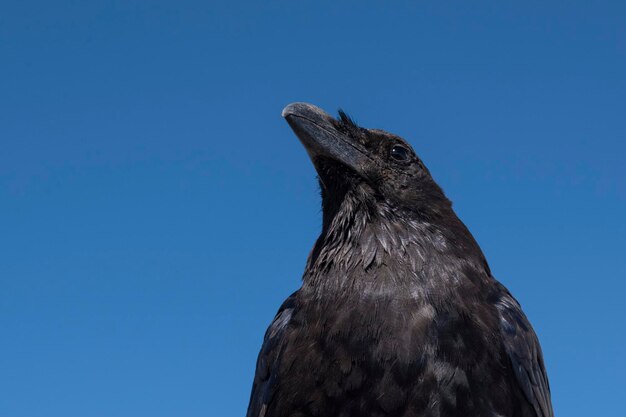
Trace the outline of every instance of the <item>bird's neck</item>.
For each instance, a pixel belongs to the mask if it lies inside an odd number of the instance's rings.
[[[398,288],[413,292],[420,288],[427,291],[429,285],[448,285],[447,281],[462,274],[467,267],[482,268],[488,273],[488,268],[481,251],[471,235],[452,211],[454,219],[446,219],[445,228],[433,222],[404,215],[383,203],[365,200],[356,192],[347,193],[330,218],[325,218],[322,232],[309,257],[303,278],[304,286],[319,294],[344,294],[348,292],[384,292]],[[455,268],[459,271],[449,271]]]

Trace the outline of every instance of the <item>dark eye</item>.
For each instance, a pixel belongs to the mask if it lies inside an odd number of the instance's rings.
[[[390,154],[392,158],[398,161],[406,161],[410,158],[410,153],[408,149],[402,146],[398,145],[394,145],[391,150]]]

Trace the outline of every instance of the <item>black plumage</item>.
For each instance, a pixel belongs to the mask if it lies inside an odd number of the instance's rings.
[[[462,416],[553,417],[549,387],[538,339],[516,300],[492,275],[477,242],[455,214],[451,204],[419,158],[404,140],[385,131],[361,128],[342,112],[336,120],[313,105],[298,103],[287,106],[282,113],[310,155],[318,173],[322,193],[323,229],[308,259],[301,288],[284,302],[266,333],[258,360],[247,417],[319,416]]]

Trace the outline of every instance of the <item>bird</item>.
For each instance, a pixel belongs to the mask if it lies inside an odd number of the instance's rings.
[[[256,364],[247,417],[363,416],[480,417],[553,417],[549,384],[539,340],[519,304],[505,287],[493,277],[485,257],[476,240],[455,213],[450,202],[425,165],[405,139],[383,130],[362,128],[341,109],[336,118],[308,103],[291,103],[281,114],[302,144],[316,169],[321,190],[322,230],[309,255],[302,278],[302,286],[284,301],[266,332]]]

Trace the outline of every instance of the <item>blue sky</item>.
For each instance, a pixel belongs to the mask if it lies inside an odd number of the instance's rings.
[[[436,2],[276,2],[23,2],[0,6],[0,416],[242,416],[246,410],[256,357],[266,327],[283,299],[298,287],[305,260],[320,228],[319,198],[313,169],[303,149],[279,114],[292,101],[308,101],[333,112],[341,106],[364,126],[382,128],[406,137],[425,161],[484,250],[495,274],[521,302],[542,341],[557,415],[621,417],[626,361],[626,257],[626,169],[623,162],[626,151],[626,3],[622,2]]]

